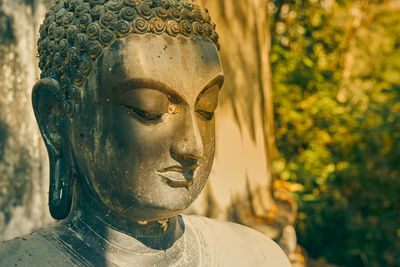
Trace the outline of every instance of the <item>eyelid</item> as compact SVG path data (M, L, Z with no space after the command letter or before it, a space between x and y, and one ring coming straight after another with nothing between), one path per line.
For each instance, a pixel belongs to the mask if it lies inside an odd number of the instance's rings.
M155 89L147 88L138 88L136 89L130 90L124 94L119 97L119 104L123 106L134 107L135 109L143 111L152 114L162 114L168 112L169 100L167 95L160 91Z
M215 112L209 112L202 110L196 110L196 113L203 117L205 119L209 121L211 121L214 117Z
M143 111L132 106L124 105L122 105L123 108L128 109L128 112L133 112L134 115L139 119L147 123L157 123L161 121L163 114L151 114L145 111Z
M213 85L205 91L199 96L197 100L196 107L201 110L204 110L208 112L214 112L218 105L218 101L219 93L220 89L218 85Z

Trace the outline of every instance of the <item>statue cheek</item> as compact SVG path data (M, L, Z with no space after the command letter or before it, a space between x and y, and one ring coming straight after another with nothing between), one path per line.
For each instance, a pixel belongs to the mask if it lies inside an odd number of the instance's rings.
M214 122L210 122L206 127L203 127L202 132L203 143L205 144L204 150L205 154L204 157L211 158L212 161L214 156L215 150L215 124Z

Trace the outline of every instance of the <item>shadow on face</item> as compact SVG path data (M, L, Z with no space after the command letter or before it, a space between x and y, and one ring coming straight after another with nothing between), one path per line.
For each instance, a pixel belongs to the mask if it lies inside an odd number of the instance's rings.
M105 50L97 65L97 71L91 74L78 112L72 123L70 136L73 152L80 174L86 182L88 193L93 194L107 209L128 219L152 221L173 217L186 208L196 199L205 184L212 166L215 146L215 132L214 112L218 103L218 94L223 82L222 71L217 49L211 41L198 37L192 38L148 34L134 35L120 40Z

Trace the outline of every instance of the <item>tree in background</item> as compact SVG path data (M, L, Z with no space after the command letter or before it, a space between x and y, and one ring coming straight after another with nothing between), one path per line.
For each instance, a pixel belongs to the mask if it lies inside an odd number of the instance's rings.
M38 72L35 49L39 23L44 15L45 5L49 0L0 0L0 240L10 239L16 236L30 232L34 229L47 224L50 220L47 204L48 181L47 160L46 150L40 138L40 134L38 130L31 105L31 90L38 77Z
M333 263L348 266L399 266L400 260L400 67L400 5L398 1L362 1L308 0L282 1L276 0L270 6L271 15L272 45L271 55L275 111L276 118L275 123L276 137L280 158L274 162L275 173L282 179L302 184L303 189L295 194L299 207L297 230L299 241L312 257L324 257Z

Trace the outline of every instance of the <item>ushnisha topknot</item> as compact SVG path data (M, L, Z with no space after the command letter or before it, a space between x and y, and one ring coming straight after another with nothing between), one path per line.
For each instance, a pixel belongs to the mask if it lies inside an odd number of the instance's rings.
M207 10L202 12L199 6L191 0L58 0L49 10L40 29L40 36L38 41L39 65L41 71L41 78L52 78L58 81L61 88L65 91L67 99L78 98L80 91L93 67L95 61L102 53L103 49L112 44L114 40L133 34L143 34L147 33L160 34L167 34L171 36L203 36L209 38L219 49L218 36L215 30L215 25L211 20Z

